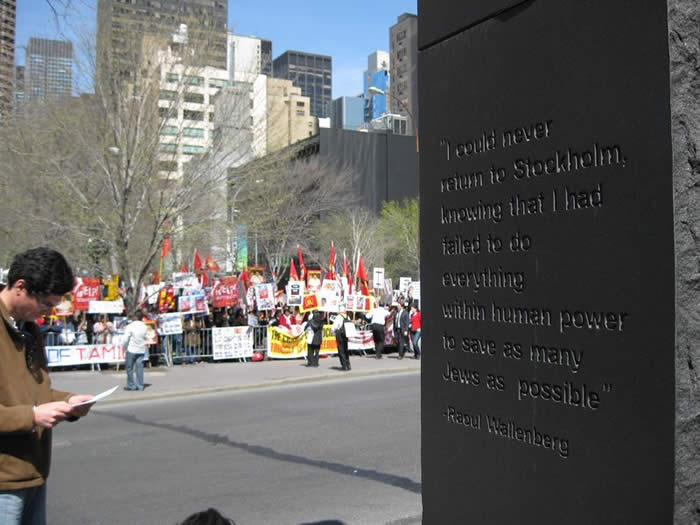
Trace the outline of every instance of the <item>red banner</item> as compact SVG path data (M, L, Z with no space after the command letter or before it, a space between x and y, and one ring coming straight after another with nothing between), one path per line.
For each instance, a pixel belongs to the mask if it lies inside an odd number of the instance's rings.
M73 290L73 309L76 311L89 311L89 301L99 301L101 298L101 291L100 278L76 278L76 284Z
M238 279L234 276L220 278L214 286L212 294L212 305L214 308L233 307L238 304Z

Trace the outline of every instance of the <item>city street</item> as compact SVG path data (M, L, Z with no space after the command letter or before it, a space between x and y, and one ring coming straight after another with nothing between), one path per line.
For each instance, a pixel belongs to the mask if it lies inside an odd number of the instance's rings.
M240 524L301 524L334 520L346 524L420 524L421 506L420 443L420 373L410 372L383 376L345 377L330 381L164 399L97 405L89 417L75 424L61 424L55 432L52 475L49 481L49 522L55 524L174 524L194 512L213 506Z

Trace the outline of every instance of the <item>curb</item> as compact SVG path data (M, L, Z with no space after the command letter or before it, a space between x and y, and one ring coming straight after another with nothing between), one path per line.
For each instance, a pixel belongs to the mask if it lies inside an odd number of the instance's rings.
M225 392L230 392L261 389L271 387L342 380L383 375L391 375L415 373L421 373L421 368L403 368L391 370L365 371L352 374L327 374L311 377L280 379L245 385L232 385L152 394L139 394L134 397L102 400L98 405L114 405L134 402L159 400L164 399Z

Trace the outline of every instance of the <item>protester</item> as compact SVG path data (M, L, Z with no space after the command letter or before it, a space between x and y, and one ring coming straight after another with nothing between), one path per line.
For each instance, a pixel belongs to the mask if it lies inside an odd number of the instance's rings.
M396 310L393 321L394 334L397 347L398 359L403 359L406 349L409 344L409 317L402 304L399 303L396 307Z
M288 306L285 306L279 321L279 326L287 328L285 329L291 330L291 326L297 324L296 318L292 315Z
M348 339L345 330L345 324L348 320L345 307L341 306L338 313L335 318L331 328L335 336L338 350L338 355L342 370L347 371L351 370L348 349Z
M380 301L375 308L374 308L366 314L366 318L370 321L375 347L375 356L377 359L381 359L385 343L385 322L390 313L384 308L382 301Z
M411 340L414 352L414 359L420 359L421 327L421 313L418 305L414 302L411 307L411 316L410 320L411 328Z
M184 337L185 351L185 364L193 364L198 360L197 356L201 345L201 340L200 331L202 327L202 323L195 316L189 315L185 315L184 329L185 333Z
M49 474L51 445L51 429L64 420L73 421L89 412L91 404L76 405L92 400L93 396L58 391L51 388L43 340L35 321L43 315L48 315L61 300L63 295L72 289L74 282L72 270L63 256L58 252L44 248L37 248L18 254L14 259L8 273L7 285L0 289L0 366L0 400L0 443L0 513L3 525L46 524L46 482Z
M307 335L307 366L312 367L319 367L319 354L323 336L323 319L321 313L317 310L313 312L313 313L305 328Z
M146 343L147 327L138 313L131 316L132 322L128 324L124 331L122 343L126 350L126 361L125 366L127 377L127 385L123 390L132 391L144 391L143 366L144 356L146 352ZM134 372L135 371L136 379L134 382Z

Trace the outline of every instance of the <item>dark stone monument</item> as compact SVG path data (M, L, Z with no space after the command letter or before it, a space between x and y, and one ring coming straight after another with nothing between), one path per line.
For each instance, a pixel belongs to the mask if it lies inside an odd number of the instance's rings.
M419 0L419 51L421 240L425 352L422 373L422 446L424 523L535 523L542 524L673 523L699 523L698 438L700 403L697 350L700 226L696 204L700 196L698 147L698 2L656 0L591 2L576 0L487 1ZM676 245L674 250L674 185Z

